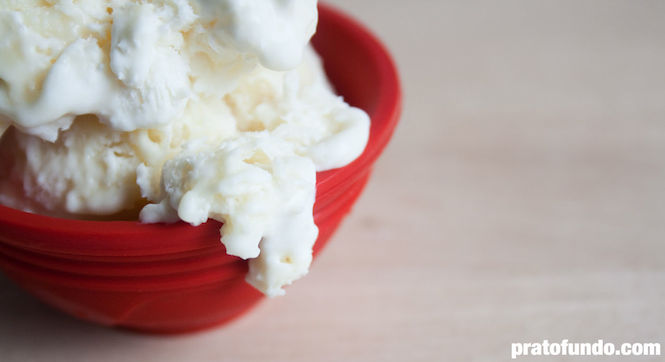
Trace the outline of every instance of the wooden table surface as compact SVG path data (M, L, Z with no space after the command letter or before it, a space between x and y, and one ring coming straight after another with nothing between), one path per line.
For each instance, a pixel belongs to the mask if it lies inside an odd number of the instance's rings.
M364 22L385 40L399 64L405 92L405 108L402 121L362 198L306 278L289 287L287 296L267 301L245 317L225 327L178 337L155 337L102 328L71 319L40 304L0 276L0 361L494 361L510 359L510 342L560 341L665 342L665 1L406 1L330 0Z

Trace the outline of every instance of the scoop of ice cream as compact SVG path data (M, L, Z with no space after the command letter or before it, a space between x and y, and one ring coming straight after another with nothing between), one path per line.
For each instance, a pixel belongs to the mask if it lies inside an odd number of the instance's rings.
M311 262L311 249L318 233L312 214L315 192L315 171L341 166L351 161L361 153L368 138L369 120L365 113L348 105L331 91L317 55L309 48L305 48L302 62L291 72L274 71L258 65L237 80L233 89L219 97L203 92L193 92L196 96L188 101L179 117L162 126L126 131L114 129L94 115L77 115L69 129L60 132L59 138L54 143L17 130L7 133L0 144L0 169L7 170L7 178L0 180L0 202L19 208L66 217L79 217L83 215L135 215L140 209L140 219L145 222L175 221L182 220L197 225L211 218L224 222L221 234L228 253L250 260L249 282L268 295L281 295L283 286L305 275Z
M149 2L115 0L59 1L17 1L1 0L0 6L0 125L11 123L23 131L51 141L57 139L59 130L67 129L78 114L94 114L105 124L117 130L129 131L163 125L182 115L188 101L202 94L220 96L233 89L236 80L252 70L259 62L265 67L282 70L292 69L300 63L304 47L315 30L317 15L315 0L273 0L257 2L241 0L156 0Z
M349 106L331 91L317 56L307 45L317 23L315 0L156 0L150 1L96 0L76 1L0 0L0 135L5 134L0 143L0 202L16 208L63 217L92 218L138 218L144 222L168 222L183 220L196 226L211 218L222 222L221 239L229 253L250 260L247 281L268 295L283 294L282 287L307 273L318 231L312 217L317 171L344 166L363 151L369 135L369 119L363 111Z

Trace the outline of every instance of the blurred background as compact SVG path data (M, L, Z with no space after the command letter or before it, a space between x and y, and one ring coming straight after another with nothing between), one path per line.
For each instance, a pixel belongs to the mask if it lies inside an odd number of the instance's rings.
M508 360L511 342L569 341L578 342L665 342L665 320L665 1L409 1L329 0L364 23L384 40L399 65L405 93L405 106L401 124L355 209L306 277L288 288L287 296L265 302L247 316L223 328L177 337L155 337L102 328L79 322L43 306L0 276L0 361L423 361Z

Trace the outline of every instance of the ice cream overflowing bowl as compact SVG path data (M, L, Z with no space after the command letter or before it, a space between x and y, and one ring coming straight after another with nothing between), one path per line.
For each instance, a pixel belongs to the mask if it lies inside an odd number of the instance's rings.
M250 267L248 261L228 254L220 239L221 222L210 220L195 227L185 222L167 223L142 223L138 221L95 221L52 217L0 206L0 269L18 284L45 302L76 317L109 326L116 326L149 332L174 333L200 329L223 323L243 313L264 298L264 294L246 282L246 276ZM368 143L362 154L346 166L316 173L316 195L313 210L314 221L319 230L313 249L315 255L324 246L362 191L370 175L372 166L390 139L399 117L401 102L400 86L395 66L383 45L360 24L328 6L320 5L318 27L312 43L321 57L329 80L345 101L366 111L371 120Z

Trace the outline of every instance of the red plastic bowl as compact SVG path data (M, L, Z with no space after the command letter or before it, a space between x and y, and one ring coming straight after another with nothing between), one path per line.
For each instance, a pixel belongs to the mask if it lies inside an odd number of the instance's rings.
M10 278L45 302L79 318L109 326L118 326L147 332L172 333L191 331L223 323L245 312L262 299L263 295L243 281L248 268L246 261L227 255L219 239L220 223L212 221L195 228L185 223L165 224L145 224L127 221L89 221L61 219L28 213L0 206L0 267ZM364 188L373 164L390 139L398 119L401 108L401 91L395 66L384 46L362 25L326 5L320 5L319 26L312 43L324 60L325 69L332 83L348 102L367 111L372 121L368 146L359 158L344 168L317 173L317 192L314 214L320 233L313 252L319 253Z

